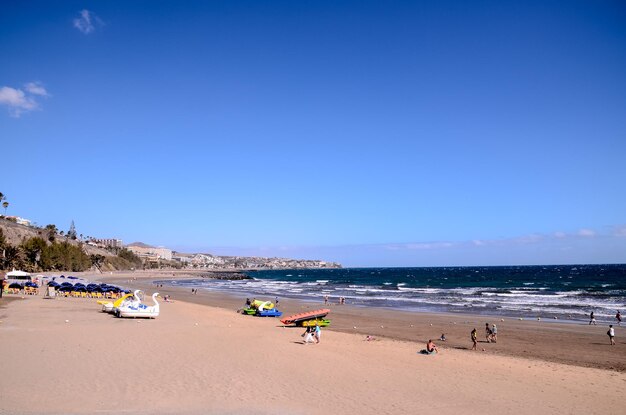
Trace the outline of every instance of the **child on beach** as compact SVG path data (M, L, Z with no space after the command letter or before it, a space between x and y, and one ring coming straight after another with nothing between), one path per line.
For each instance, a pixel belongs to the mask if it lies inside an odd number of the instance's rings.
M476 328L474 328L471 333L471 339L473 343L472 350L476 350L477 348L477 332Z
M618 310L616 315L615 317L617 321L617 324L620 325L621 325L622 318L621 315L620 311Z
M314 336L317 344L321 343L320 342L321 334L321 328L320 326L316 324L314 331Z
M610 343L612 346L615 345L615 341L614 339L615 335L615 331L614 330L613 325L609 325L609 330L607 331L607 335L608 335L610 339Z
M494 343L497 343L497 329L496 324L493 324L492 327L492 334L491 338Z
M492 341L492 337L493 333L489 326L489 323L486 323L485 330L486 338L489 343Z
M445 333L444 335L443 332L440 338L440 341L446 341Z

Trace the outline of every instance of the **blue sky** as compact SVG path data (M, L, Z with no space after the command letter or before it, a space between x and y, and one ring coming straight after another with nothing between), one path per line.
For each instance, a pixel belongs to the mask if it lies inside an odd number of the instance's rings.
M0 137L2 170L0 188L10 202L9 213L66 229L74 219L79 233L217 254L279 256L334 260L349 266L473 265L626 262L626 4L620 1L439 2L257 1L186 2L132 1L32 2L6 1L0 5Z

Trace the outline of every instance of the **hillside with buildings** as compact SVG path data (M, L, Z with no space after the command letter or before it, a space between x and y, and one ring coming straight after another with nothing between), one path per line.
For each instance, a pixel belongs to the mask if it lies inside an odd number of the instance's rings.
M161 263L169 264L177 268L210 269L275 269L308 268L342 268L339 263L316 260L293 259L283 258L251 257L233 256L217 256L206 253L184 253L173 251L164 247L155 247L139 242L136 242L126 245L126 248L142 259L146 264L153 265L157 265Z
M18 217L0 216L0 269L23 268L31 271L62 270L83 271L89 269L104 271L128 269L168 269L233 270L256 269L321 268L341 268L341 264L319 260L257 257L227 256L218 256L207 253L187 253L177 252L165 247L156 247L140 242L135 242L125 245L121 239L86 236L76 232L73 222L67 232L58 230L55 225L37 226L29 220Z

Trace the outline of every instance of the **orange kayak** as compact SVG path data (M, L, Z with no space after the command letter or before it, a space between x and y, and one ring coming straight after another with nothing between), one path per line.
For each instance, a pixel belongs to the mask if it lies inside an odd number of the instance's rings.
M326 316L330 311L329 309L321 309L297 314L285 318L280 321L286 325L291 324L295 324L297 325L302 322L313 319L320 319Z

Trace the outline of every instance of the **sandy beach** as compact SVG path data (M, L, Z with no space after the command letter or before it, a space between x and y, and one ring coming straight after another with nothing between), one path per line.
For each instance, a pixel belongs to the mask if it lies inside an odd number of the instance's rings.
M0 342L3 352L0 382L0 414L43 413L248 414L310 414L333 413L396 414L432 411L445 414L468 413L582 413L623 414L626 350L621 327L617 333L618 345L609 347L605 327L506 320L498 323L500 329L498 344L479 343L479 352L470 351L469 331L475 324L483 341L484 317L386 312L346 306L332 306L332 328L323 331L321 344L302 345L301 329L283 328L277 320L238 315L234 310L241 305L240 299L203 291L196 295L165 286L162 291L176 299L171 303L161 303L161 315L155 320L118 319L100 312L95 300L67 298L48 300L35 296L4 298L0 301ZM135 273L130 284L126 274L107 277L131 288L143 288L151 295L151 280L163 278L157 274ZM417 354L428 338L438 338L443 331L448 338L440 354L431 357ZM281 306L287 314L318 306L281 298ZM365 333L376 336L377 341L364 341Z

